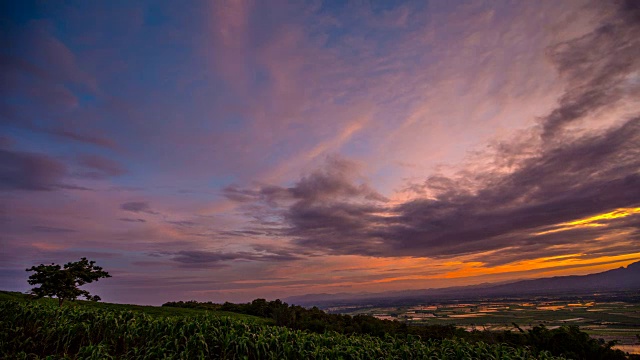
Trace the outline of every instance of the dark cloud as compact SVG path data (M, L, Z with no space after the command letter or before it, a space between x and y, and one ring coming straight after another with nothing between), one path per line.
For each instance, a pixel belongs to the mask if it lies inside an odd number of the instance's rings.
M181 251L174 253L166 253L162 254L171 256L171 260L178 263L183 267L196 268L215 268L228 266L230 261L259 261L276 262L291 261L299 259L299 257L287 252L234 252L230 253L206 251L201 251L192 250L188 251Z
M385 251L380 238L374 232L383 225L383 220L377 213L384 209L373 205L335 202L330 204L320 204L305 202L300 202L290 207L286 214L286 221L290 227L287 231L287 235L292 236L298 240L294 241L300 246L310 249L322 249L337 253L358 254L371 254Z
M0 70L4 77L8 77L12 73L18 72L28 74L39 79L49 79L50 77L48 73L41 68L26 60L22 58L8 54L4 53L0 53Z
M42 226L36 225L38 226L32 226L31 229L38 232L51 233L69 233L76 232L76 230L67 228L63 228L46 226Z
M0 190L20 190L49 191L60 187L63 179L67 174L67 167L61 162L53 158L43 154L20 152L0 149Z
M619 208L636 206L640 201L640 152L640 117L602 134L586 137L568 144L547 150L538 156L524 162L518 170L507 175L484 176L484 182L475 194L457 191L456 180L450 178L449 189L440 187L438 191L443 195L433 199L420 199L403 204L392 210L396 215L390 219L390 224L380 233L393 248L411 251L427 250L424 254L451 255L517 245L519 240L503 238L504 234L536 228L589 216Z
M13 139L9 137L4 135L0 135L0 148L7 149L14 145L14 141Z
M152 210L148 203L149 202L128 202L121 204L121 209L132 212L139 213L158 214L158 213Z
M98 146L110 149L116 149L117 147L116 143L112 140L106 137L93 134L89 134L81 133L75 131L71 131L66 129L55 128L51 129L41 130L47 133L60 137L84 143Z
M191 227L197 225L197 223L190 221L167 221L167 223L175 225L182 227Z
M239 202L250 202L261 201L270 205L274 206L283 201L308 202L326 202L345 197L384 202L388 200L364 182L354 183L358 176L356 164L346 159L336 156L327 157L324 168L303 177L292 187L287 188L268 185L262 185L254 189L244 189L234 185L224 188L223 193L228 199Z
M118 220L126 222L129 222L142 223L146 222L146 220L138 218L119 218Z
M42 19L30 21L19 25L5 18L1 40L7 51L0 53L0 80L4 86L0 86L0 103L0 123L7 124L30 131L115 150L118 145L101 131L93 128L93 121L74 121L74 112L78 110L81 103L79 95L97 95L95 79L81 70L74 53L65 44L50 33L53 28L48 20Z
M637 1L619 1L620 6L614 14L608 16L596 30L581 37L558 44L549 50L549 55L557 66L560 74L566 81L568 88L559 100L560 105L546 117L542 119L543 131L542 138L551 139L567 125L599 110L608 108L625 99L637 100L640 95L640 86L629 80L629 75L637 74L640 69L640 28L639 13ZM611 12L610 4L601 4L603 13Z
M110 159L94 154L92 155L82 155L78 157L78 164L85 169L81 172L81 176L97 179L119 176L126 173L126 169L116 162Z
M567 125L580 122L590 115L608 110L610 105L623 101L633 104L640 96L640 85L636 79L640 70L640 25L637 7L624 2L632 11L623 14L608 12L601 25L590 34L552 47L550 55L568 85L555 110L541 120L541 128L531 130L523 136L491 145L495 152L485 168L471 167L452 176L434 175L421 182L406 186L420 197L391 207L384 197L359 180L352 164L343 159L331 158L323 169L304 177L292 187L261 186L251 189L231 187L224 190L228 198L245 204L245 209L259 215L256 219L279 220L284 224L277 236L290 235L298 251L379 256L419 256L439 258L479 254L476 260L492 265L552 255L563 255L594 250L613 247L606 236L617 232L638 233L638 215L631 215L623 220L608 221L600 227L586 227L545 232L557 228L559 224L608 212L619 208L640 206L640 114L636 105L631 116L619 119L610 126L569 133ZM637 243L637 236L630 236L629 241Z
M222 253L202 251L179 251L172 256L172 260L179 263L185 267L224 267L229 265L223 262L240 259L243 259L242 255L236 254Z
M392 254L434 256L450 256L510 248L522 254L546 254L559 244L581 242L598 236L599 232L630 227L624 223L610 223L606 230L597 228L554 233L543 236L533 236L532 233L547 226L603 213L622 207L634 207L640 205L640 152L640 119L636 118L603 134L592 135L545 151L523 163L518 170L506 175L482 175L483 183L474 193L459 190L456 178L446 182L439 181L435 193L441 194L433 199L420 199L402 204L391 210L394 215L384 219L376 219L369 227L378 226L379 230L368 233L371 242L382 237L384 246L383 252L368 251L373 255L383 255L384 250Z
M223 188L223 195L230 200L238 202L250 202L255 201L260 199L259 192L254 190L247 189L243 189L236 185L231 185Z
M263 236L268 236L269 232L264 231L248 230L234 230L230 231L221 231L217 233L222 236L237 237L242 237Z
M387 199L367 185L366 183L354 184L353 180L357 177L357 165L345 159L333 156L327 159L325 168L321 171L317 171L309 175L304 177L293 187L288 189L294 199L302 201L316 202L334 199L338 197L359 198L376 201L387 201ZM272 188L265 188L270 189L270 193L278 194L279 192Z
M75 185L69 184L62 184L58 186L58 187L62 189L75 190L89 191L94 190L94 189L82 186Z
M246 204L244 208L246 214L255 219L255 228L244 229L243 236L259 235L281 237L294 237L303 248L309 242L312 248L321 243L323 249L349 248L349 253L361 253L367 247L373 245L366 233L372 230L371 226L376 220L374 214L384 209L377 204L385 203L389 200L377 192L359 178L356 164L340 157L332 156L327 158L324 167L302 178L291 187L263 186L253 189L244 189L237 187L230 187L224 190L228 198Z

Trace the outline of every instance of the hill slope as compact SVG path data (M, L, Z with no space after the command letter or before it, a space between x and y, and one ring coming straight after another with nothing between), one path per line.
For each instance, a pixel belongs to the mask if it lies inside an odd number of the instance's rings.
M391 336L384 338L359 335L348 336L335 333L316 334L279 327L259 324L206 314L195 317L168 317L150 316L141 312L123 311L107 311L96 308L82 307L58 307L53 304L34 302L0 301L0 358L22 358L37 359L41 358L144 359L389 359L425 359L429 358L448 359L560 359L545 351L536 351L523 347L513 347L502 344L489 345L481 342L470 343L463 340L423 341L416 337L403 339Z
M78 300L74 301L68 301L64 303L63 307L89 309L96 309L112 311L132 311L154 316L196 316L206 314L228 317L240 320L248 320L264 324L273 324L273 320L255 316L226 311L181 308L152 306L146 306L127 304L120 304ZM17 292L3 291L0 290L0 301L33 302L53 306L57 306L57 299L45 298L35 300L29 295Z

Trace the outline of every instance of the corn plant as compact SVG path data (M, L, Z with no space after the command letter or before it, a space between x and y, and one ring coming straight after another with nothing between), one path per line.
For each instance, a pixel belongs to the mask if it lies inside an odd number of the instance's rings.
M469 343L462 340L422 340L417 337L400 338L391 336L382 338L365 335L344 335L333 332L318 334L249 322L208 314L192 317L155 317L140 313L82 308L56 307L48 304L8 302L0 302L0 358L31 359L53 358L62 359L342 359L538 359L559 359L545 352L534 352L526 348L515 348L504 345L490 345L483 343Z

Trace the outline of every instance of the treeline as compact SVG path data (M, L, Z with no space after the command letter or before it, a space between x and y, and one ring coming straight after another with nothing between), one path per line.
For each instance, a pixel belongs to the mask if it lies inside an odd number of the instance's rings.
M166 303L161 306L226 311L273 319L276 325L296 330L303 330L321 334L330 331L348 335L353 334L362 334L383 338L390 336L405 338L415 336L425 340L463 339L472 342L482 342L490 344L506 344L517 347L528 347L538 351L548 351L554 355L571 359L590 360L622 360L628 358L623 351L611 349L615 342L605 342L590 338L588 334L582 331L576 326L569 326L553 329L549 329L541 325L525 331L514 324L514 331L469 331L450 325L408 325L400 321L383 320L367 315L359 315L353 316L327 313L315 307L308 309L300 306L290 305L280 300L270 301L263 299L256 299L249 303L236 304L227 302L220 304L209 302L184 301ZM640 358L633 356L634 360Z
M256 299L249 303L237 304L226 302L222 304L216 304L211 302L201 303L194 301L180 302L169 302L162 305L163 306L226 311L273 319L276 325L298 330L305 330L317 333L323 333L327 331L333 331L343 334L364 334L383 337L387 334L407 334L407 325L396 321L378 319L372 316L360 315L353 316L336 314L329 314L315 307L308 309L300 306L290 305L280 300L270 301L263 299ZM446 333L439 337L434 334L430 338L442 339L450 336Z

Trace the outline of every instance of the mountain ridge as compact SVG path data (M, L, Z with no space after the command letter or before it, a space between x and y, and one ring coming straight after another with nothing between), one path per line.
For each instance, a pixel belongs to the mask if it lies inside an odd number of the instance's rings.
M336 304L346 305L353 304L363 304L363 302L392 303L406 303L422 300L428 300L432 301L441 300L506 297L521 296L560 295L566 293L635 290L640 289L640 260L623 267L586 275L577 275L557 276L545 278L518 280L506 283L486 283L464 286L410 290L392 291L376 293L343 293L331 294L327 293L309 294L288 297L283 300L293 304L306 306Z

